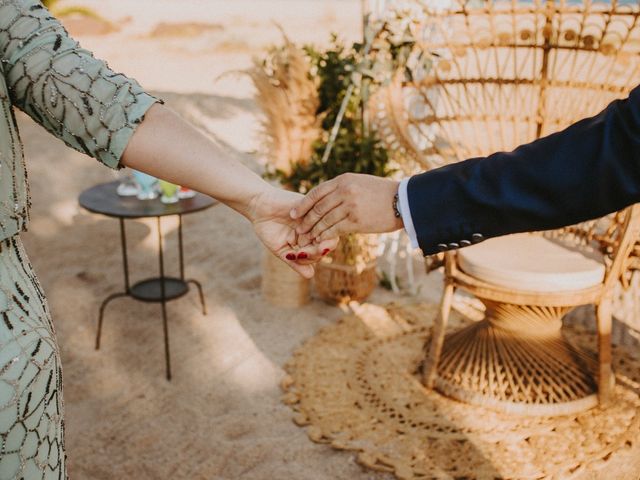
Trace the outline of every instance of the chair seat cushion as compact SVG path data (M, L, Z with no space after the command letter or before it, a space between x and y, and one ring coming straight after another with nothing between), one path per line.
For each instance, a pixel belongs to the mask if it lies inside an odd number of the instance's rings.
M549 292L579 290L595 286L603 282L605 274L604 257L598 252L590 251L583 247L565 245L558 241L531 234L517 234L493 239L459 250L458 261L461 270L469 275L487 283L516 290L539 292Z

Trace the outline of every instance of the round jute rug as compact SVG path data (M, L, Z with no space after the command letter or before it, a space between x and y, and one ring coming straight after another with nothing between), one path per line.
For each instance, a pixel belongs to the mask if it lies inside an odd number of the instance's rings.
M614 354L617 383L614 402L605 408L598 407L582 413L561 417L548 418L508 415L454 401L423 387L415 375L431 320L435 318L437 307L430 305L401 306L392 304L384 308L369 306L320 331L297 350L285 367L289 374L283 379L284 401L295 410L294 422L307 428L309 438L315 442L329 444L334 448L358 452L357 459L362 465L380 471L391 472L401 479L453 478L476 479L512 478L517 479L637 479L640 474L640 354L629 348L615 348ZM565 332L570 341L594 352L596 336L579 326L565 326ZM450 329L468 322L454 314Z

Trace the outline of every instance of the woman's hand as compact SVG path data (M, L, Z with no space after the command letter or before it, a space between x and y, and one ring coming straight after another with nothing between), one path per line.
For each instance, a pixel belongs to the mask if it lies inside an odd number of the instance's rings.
M303 196L292 192L270 187L263 191L252 200L249 206L248 217L252 223L256 234L267 248L305 278L311 278L314 274L314 264L337 246L338 239L329 237L325 240L302 248L298 247L298 236L296 232L299 222L290 218L290 211L302 200Z

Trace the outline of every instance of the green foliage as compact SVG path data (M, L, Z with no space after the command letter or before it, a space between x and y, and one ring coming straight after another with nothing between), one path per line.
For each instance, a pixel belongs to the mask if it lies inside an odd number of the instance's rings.
M386 176L391 173L388 167L388 156L386 150L381 145L374 133L364 136L344 128L341 128L330 156L326 163L321 162L326 142L321 140L316 142L311 160L307 163L294 164L291 172L288 176L284 176L277 170L274 175L284 184L299 192L305 193L316 185L336 177L341 174L350 172L368 174L380 176Z
M330 155L326 162L322 160L325 149L347 91L361 62L360 55L361 45L355 44L350 48L345 47L334 35L330 48L325 51L319 51L310 46L304 47L312 66L311 74L319 79L318 90L320 102L317 114L322 120L322 136L314 143L313 152L309 161L294 164L289 175L280 170L267 172L269 177L278 179L281 183L297 191L304 192L324 181L329 180L343 173L351 172L385 176L391 173L388 154L373 130L368 130L363 119L362 106L363 102L362 83L356 86L355 90L349 101Z
M323 52L317 50L312 46L306 46L304 49L311 62L311 74L319 79L318 91L320 102L317 114L325 116L322 123L323 129L329 131L333 128L339 110L347 90L352 81L353 74L358 64L357 56L358 44L349 50L339 42L335 34L332 37L331 47ZM360 106L360 99L359 95L352 95L344 120L349 119L359 112Z

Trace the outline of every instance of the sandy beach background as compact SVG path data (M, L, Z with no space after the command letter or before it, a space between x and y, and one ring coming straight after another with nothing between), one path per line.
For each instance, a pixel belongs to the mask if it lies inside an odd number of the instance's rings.
M209 310L207 317L200 314L195 292L168 305L174 380L165 381L160 306L124 299L113 302L106 313L101 351L93 350L99 304L104 297L123 288L118 222L79 210L76 196L92 184L113 179L116 175L51 137L22 114L18 116L30 175L33 202L31 230L22 237L50 301L62 355L65 388L68 462L70 479L272 479L356 480L389 478L360 468L353 456L309 441L304 430L292 424L290 410L280 402L282 366L304 340L344 313L317 300L296 311L267 305L260 293L261 249L247 222L223 206L185 218L187 275L203 282ZM219 75L250 66L251 57L281 38L274 20L296 41L326 43L332 30L351 40L360 34L359 1L229 0L109 0L70 0L61 4L91 6L117 28L105 34L101 25L69 19L64 22L82 45L108 61L113 68L133 76L217 141L221 154L261 169L257 117L250 84L245 77ZM132 281L157 274L155 225L151 221L128 222ZM164 223L168 238L168 265L177 266L175 221ZM420 298L438 299L440 284L437 275L427 279ZM379 303L399 299L380 288L371 299Z

